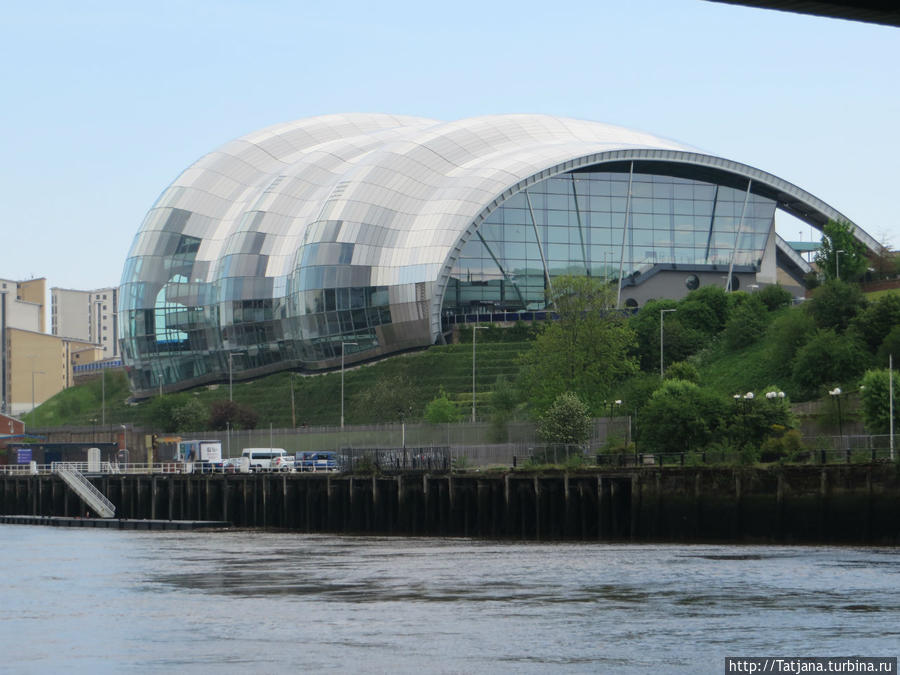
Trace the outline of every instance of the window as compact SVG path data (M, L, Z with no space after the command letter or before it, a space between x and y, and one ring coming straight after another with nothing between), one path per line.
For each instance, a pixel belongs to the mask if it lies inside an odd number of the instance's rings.
M694 290L698 288L700 284L699 279L696 274L690 274L685 280L685 284L688 290Z

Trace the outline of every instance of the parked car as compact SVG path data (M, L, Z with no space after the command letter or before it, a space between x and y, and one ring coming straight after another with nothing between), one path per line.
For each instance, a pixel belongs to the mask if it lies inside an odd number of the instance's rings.
M226 473L236 473L240 471L240 458L228 458L223 460L222 472Z
M324 471L339 471L339 466L336 453L328 451L302 451L295 454L295 469L302 472L309 471L317 472Z
M245 448L242 453L242 457L248 457L251 472L275 470L273 463L279 458L290 460L286 451L281 448ZM292 470L293 466L289 469L283 467L277 470Z
M293 471L295 466L294 459L286 455L279 455L272 458L270 466L272 471L286 472Z

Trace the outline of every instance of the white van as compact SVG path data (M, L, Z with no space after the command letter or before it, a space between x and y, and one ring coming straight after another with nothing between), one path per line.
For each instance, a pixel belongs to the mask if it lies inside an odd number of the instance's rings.
M269 471L273 470L282 471L293 471L293 460L283 448L245 448L242 452L242 457L248 458L250 471Z

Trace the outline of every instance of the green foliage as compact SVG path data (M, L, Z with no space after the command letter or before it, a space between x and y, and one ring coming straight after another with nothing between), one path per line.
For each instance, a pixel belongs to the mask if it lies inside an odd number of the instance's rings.
M538 421L537 430L539 438L545 442L555 444L578 445L584 442L590 437L591 429L591 418L588 407L584 404L574 392L567 391L558 395L552 404L541 416Z
M206 429L209 421L210 413L208 409L200 401L193 397L189 397L184 403L175 408L172 412L172 416L175 426L175 431L182 432L191 432L200 431Z
M521 401L521 394L505 375L500 375L495 382L490 400L492 409L491 422L492 427L491 435L493 442L505 442L508 438L508 422L514 418Z
M722 288L718 286L703 286L690 292L686 298L685 302L700 302L706 305L712 310L715 317L715 323L712 332L717 333L724 329L729 313L729 294Z
M710 305L688 296L688 298L677 305L677 317L673 314L666 317L667 322L672 319L676 319L684 328L698 332L707 336L716 334L719 329L719 318Z
M843 279L849 281L860 280L865 273L868 265L867 251L866 246L853 235L854 226L845 221L836 221L830 220L823 228L823 237L821 247L815 256L815 261L826 280Z
M888 433L890 426L890 375L887 369L880 370L870 370L865 373L861 381L860 401L862 414L866 430L873 434L881 434ZM893 379L894 423L895 430L900 430L900 378L895 371Z
M900 326L900 294L888 294L880 297L869 304L852 319L851 326L867 344L870 350L874 353L879 347L890 332Z
M250 407L233 401L225 400L220 400L213 403L209 414L208 423L211 429L217 430L234 429L254 429L258 423L258 414Z
M178 431L178 421L175 416L176 411L186 405L190 399L190 395L185 393L156 396L147 403L147 420L152 427L167 433L172 433Z
M798 351L793 363L793 380L802 397L812 397L818 395L823 387L853 381L865 370L869 358L862 343L853 334L840 336L833 330L820 330Z
M729 348L736 350L754 343L765 334L768 320L766 307L757 295L745 297L743 301L737 304L731 312L725 327L725 341Z
M639 360L641 370L648 372L659 372L661 310L676 309L676 311L665 315L664 324L664 338L665 360L672 363L685 360L697 352L709 341L710 335L709 326L698 328L686 324L682 320L679 302L671 300L648 301L629 321L629 325L634 331L637 339L634 348L634 353ZM695 302L689 305L689 312L685 317L688 322L697 320L702 316L706 316L713 326L717 321L715 315L704 312L705 307Z
M658 373L638 373L623 383L617 390L619 398L623 401L623 409L629 414L638 414L650 399L652 395L661 385Z
M523 355L521 379L522 387L528 394L530 404L538 412L546 410L562 392L571 391L587 402L591 410L598 411L614 385L636 371L636 364L629 355L634 343L635 337L622 315L610 309L613 299L610 289L598 279L585 277L559 277L554 282L554 292L551 299L559 319L546 324L530 350Z
M460 416L458 408L455 402L450 399L444 389L441 387L439 396L433 399L426 406L424 416L426 421L433 424L449 423L457 421Z
M677 453L703 449L724 429L728 402L721 396L704 389L693 383L679 380L667 380L652 396L639 417L639 434L642 451L656 453Z
M805 303L806 310L810 313L819 328L832 328L841 332L845 330L856 315L866 307L866 300L858 286L839 280L829 280L813 292L810 300Z
M877 352L877 362L880 364L887 363L890 355L895 355L900 357L900 325L897 325L886 335Z
M790 292L783 288L780 284L767 285L755 294L763 303L769 311L774 311L781 308L790 306L793 301L793 297Z
M787 375L791 375L791 364L798 350L810 340L816 334L816 325L814 320L808 312L795 310L785 312L776 318L769 327L768 334L769 353L768 358L772 366L782 371Z
M761 446L759 459L763 462L768 462L781 461L796 458L808 450L802 441L802 437L799 431L795 429L791 429L780 435L773 435L766 438Z
M400 421L411 418L418 400L422 398L422 391L408 376L402 374L390 377L375 386L366 389L358 393L355 397L356 407L367 410L369 419L384 421Z
M728 434L734 447L741 451L747 446L758 450L768 437L780 437L794 425L794 420L790 410L788 398L775 397L767 398L764 393L749 399L746 394L733 397L734 404L728 417ZM769 387L769 391L779 392L778 387Z
M681 361L672 364L665 369L665 379L674 379L686 381L698 384L700 383L700 374L696 366L689 362L685 361Z

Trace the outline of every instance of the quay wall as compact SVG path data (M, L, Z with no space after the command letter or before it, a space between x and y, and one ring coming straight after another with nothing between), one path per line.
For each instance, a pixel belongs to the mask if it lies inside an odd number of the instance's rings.
M900 473L896 464L850 465L740 469L677 467L530 474L526 472L429 474L411 472L388 476L289 473L281 474L188 475L176 474L89 476L90 481L116 506L116 517L129 519L227 521L237 527L286 529L301 532L531 539L536 540L767 542L900 545ZM14 476L0 476L0 515L85 517L86 506L56 475Z

